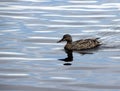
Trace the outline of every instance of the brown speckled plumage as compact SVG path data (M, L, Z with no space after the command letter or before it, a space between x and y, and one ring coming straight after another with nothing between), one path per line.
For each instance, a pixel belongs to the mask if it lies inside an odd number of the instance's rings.
M101 45L99 41L98 42L98 38L92 39L84 39L73 42L72 43L72 39L71 35L67 34L65 35L64 35L62 39L59 41L57 42L67 41L67 43L64 48L68 50L83 50L93 48Z

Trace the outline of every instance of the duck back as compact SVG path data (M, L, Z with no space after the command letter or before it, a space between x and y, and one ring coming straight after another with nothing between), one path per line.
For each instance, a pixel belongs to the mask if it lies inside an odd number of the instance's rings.
M72 43L72 48L71 46L72 50L81 50L88 49L96 47L100 45L100 42L96 40L99 38L95 38L97 39L89 39L79 40Z

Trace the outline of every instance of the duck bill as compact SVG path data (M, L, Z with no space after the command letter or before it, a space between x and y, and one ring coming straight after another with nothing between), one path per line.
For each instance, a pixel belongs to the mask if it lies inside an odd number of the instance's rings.
M59 43L65 40L63 39L60 40L56 43Z

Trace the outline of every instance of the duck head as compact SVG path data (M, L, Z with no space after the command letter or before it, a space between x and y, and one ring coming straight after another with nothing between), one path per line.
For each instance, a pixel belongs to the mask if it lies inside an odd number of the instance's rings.
M72 38L71 35L67 34L65 34L62 39L57 42L58 43L63 41L72 42Z

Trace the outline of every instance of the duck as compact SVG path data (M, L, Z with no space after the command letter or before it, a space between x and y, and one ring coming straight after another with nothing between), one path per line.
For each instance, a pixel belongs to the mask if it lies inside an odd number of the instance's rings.
M73 42L72 37L70 34L65 34L62 39L57 42L58 43L65 41L67 42L65 46L64 47L65 50L74 50L78 51L83 50L90 49L100 46L101 44L98 40L99 38L85 39L78 40Z

